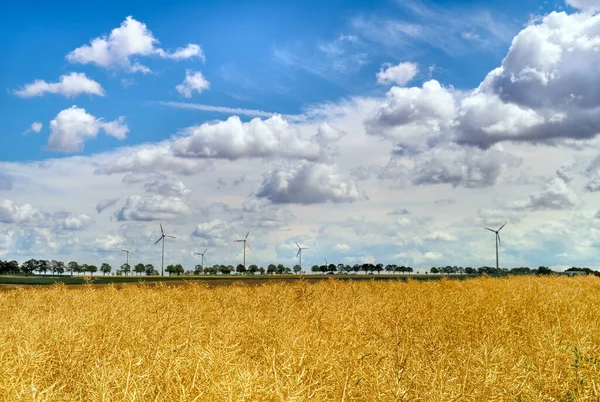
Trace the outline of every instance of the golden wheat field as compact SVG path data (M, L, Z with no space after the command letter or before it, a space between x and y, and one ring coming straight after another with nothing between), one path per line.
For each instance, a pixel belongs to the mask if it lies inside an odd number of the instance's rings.
M0 394L5 401L342 401L569 401L600 400L600 278L590 277L514 277L501 279L445 280L434 282L338 282L271 284L257 286L237 285L209 288L197 282L174 287L134 285L121 288L85 286L75 289L62 286L0 291Z

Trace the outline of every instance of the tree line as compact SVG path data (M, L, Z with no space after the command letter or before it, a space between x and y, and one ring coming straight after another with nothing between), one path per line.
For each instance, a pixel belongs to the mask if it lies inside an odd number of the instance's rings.
M30 259L21 264L16 261L0 261L0 275L31 275L38 274L42 275L87 274L93 275L100 273L104 275L113 274L113 267L107 263L103 263L98 266L91 264L80 264L75 261L68 262ZM212 266L195 265L194 270L185 270L181 264L175 264L166 266L166 272L170 275L229 275L234 272L238 274L263 274L273 275L305 273L298 264L291 268L281 264L269 264L266 269L253 264L246 267L240 263L236 266L216 264ZM397 274L409 274L415 272L413 268L408 266L389 265L367 263L350 265L329 263L322 265L313 265L310 271L316 274L358 274L362 272L366 274L380 273ZM519 267L510 269L485 266L479 268L455 266L444 266L442 267L432 267L428 270L424 270L423 274L460 274L472 275L477 274L500 275L547 275L555 273L550 268L542 266L537 268ZM126 263L115 269L114 275L137 275L156 276L160 274L152 264L145 264L139 263L133 266ZM589 274L600 276L600 272L586 267L571 267L565 272Z

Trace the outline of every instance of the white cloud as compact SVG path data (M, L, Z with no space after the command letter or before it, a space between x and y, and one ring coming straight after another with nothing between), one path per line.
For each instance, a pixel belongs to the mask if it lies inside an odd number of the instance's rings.
M171 142L165 141L160 143L139 145L135 147L121 149L105 161L98 166L94 173L109 175L119 173L138 173L140 174L170 171L186 175L190 175L202 171L210 170L210 164L204 161L174 156L170 148Z
M145 221L168 220L180 218L190 213L190 207L179 197L155 195L146 196L133 195L127 198L125 206L115 213L115 217L120 221Z
M356 202L361 196L358 187L354 181L338 171L336 166L317 163L301 163L297 164L277 167L269 171L265 176L257 197L265 198L276 204L311 204L324 203L328 201L335 203Z
M34 133L39 133L41 130L43 126L44 125L40 122L33 122L31 126L31 131L36 132Z
M595 12L600 10L600 1L596 0L566 0L566 4L577 9L581 10L585 12Z
M185 80L180 84L176 85L176 90L183 96L187 98L191 98L193 92L195 91L199 94L206 90L210 88L210 84L199 71L195 72L190 70L186 70Z
M163 176L153 181L144 184L144 187L147 192L152 193L158 194L164 196L172 196L181 197L190 194L191 190L186 187L183 182L178 180L169 178L165 176Z
M27 225L43 227L50 226L53 224L52 215L36 208L29 204L17 205L12 200L2 199L0 202L0 222L7 223L14 223L22 225Z
M220 121L216 123L207 123L184 130L185 136L177 139L172 143L171 148L175 155L188 158L209 158L235 160L243 158L264 158L281 157L298 159L317 160L322 158L322 149L316 144L301 137L297 130L281 117L277 116L264 120L256 118L244 124L238 116L233 116L224 121Z
M39 133L42 129L43 128L43 124L40 122L35 122L31 124L31 125L28 129L23 132L23 135L26 135L33 132L35 133Z
M409 88L391 87L386 96L386 101L379 106L365 121L366 130L368 134L382 137L394 142L397 146L407 152L422 151L433 146L449 136L450 125L457 114L454 97L451 91L441 86L437 80L431 80L424 83L422 88L416 87Z
M342 252L346 252L350 250L350 247L346 244L335 244L333 248L334 250Z
M205 56L203 51L199 45L193 44L188 44L187 46L182 48L178 48L172 52L166 52L161 49L157 49L158 54L163 57L175 60L183 60L195 57L197 57L203 61L205 61Z
M150 56L154 55L159 57L179 60L197 57L204 61L204 54L199 45L189 44L184 48L180 48L173 51L166 51L155 46L159 43L145 24L136 20L129 15L118 28L113 29L108 36L104 35L91 40L89 45L84 45L70 52L65 58L71 63L92 64L105 68L122 69L132 72L149 73L150 69L136 61L132 61L132 57L139 56Z
M572 190L564 180L559 177L555 177L552 181L547 184L543 189L530 195L528 199L513 202L510 206L512 209L521 210L525 209L534 211L539 210L546 210L551 209L558 210L571 209L577 206L578 202L577 194Z
M46 148L48 150L64 152L75 152L82 151L86 140L95 138L102 129L106 134L121 140L125 138L130 129L127 126L124 122L124 118L120 116L117 120L106 122L87 113L85 109L76 107L75 105L70 108L62 110L50 123L50 134L48 144Z
M84 214L78 214L80 215L69 216L64 219L62 223L62 228L65 230L81 230L86 228L91 222L91 218Z
M259 110L226 107L210 105L181 102L172 102L162 101L156 103L160 105L182 109L186 109L204 111L220 113L232 115L240 115L252 117L264 117L268 118L277 115L282 117L290 121L301 121L306 120L306 116L302 115L286 115L278 113Z
M47 93L59 94L69 98L83 94L105 96L105 91L99 83L89 78L83 73L79 73L71 72L70 74L61 76L58 83L49 83L43 80L36 80L32 83L26 85L21 89L13 92L20 97L30 97L41 96Z
M396 84L402 86L406 85L409 82L418 74L418 68L415 63L407 62L403 62L394 66L389 63L384 64L376 75L378 84Z

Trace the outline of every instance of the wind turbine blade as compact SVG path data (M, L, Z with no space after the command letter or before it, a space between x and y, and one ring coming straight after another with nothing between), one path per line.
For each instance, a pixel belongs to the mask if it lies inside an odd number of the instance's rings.
M502 225L498 230L498 233L506 224L506 223Z
M133 244L128 251L130 251L134 248Z
M246 242L246 246L250 249L252 250L251 246Z
M301 248L297 242L295 242L295 243L299 249Z
M202 254L203 255L206 253L207 249L206 248Z
M303 250L308 249L310 248L305 247L307 248L302 248Z
M497 232L497 234L499 245L501 245L501 240L499 235Z
M164 231L161 223L160 222L161 233L164 234Z
M484 228L490 231L495 233L496 231L492 229L486 227Z
M301 250L302 249L299 249L296 255L296 257L300 254Z
M242 242L245 240L235 240L232 242Z
M121 249L121 251L126 252L128 252L128 250Z
M163 236L161 236L155 243L155 245L159 243L163 238Z
M176 237L169 235L165 235L163 236L175 239Z
M244 239L245 240L248 238L249 232L248 230L248 232Z

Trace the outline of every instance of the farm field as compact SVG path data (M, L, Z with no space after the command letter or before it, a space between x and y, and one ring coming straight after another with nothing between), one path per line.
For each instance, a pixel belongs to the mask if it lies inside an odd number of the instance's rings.
M527 277L481 278L465 281L324 281L268 282L255 287L239 282L230 286L209 287L206 282L188 282L181 286L137 284L118 288L112 285L71 288L61 284L0 292L0 396L7 401L133 400L231 401L382 401L405 400L438 401L579 401L600 399L600 278L594 277Z

